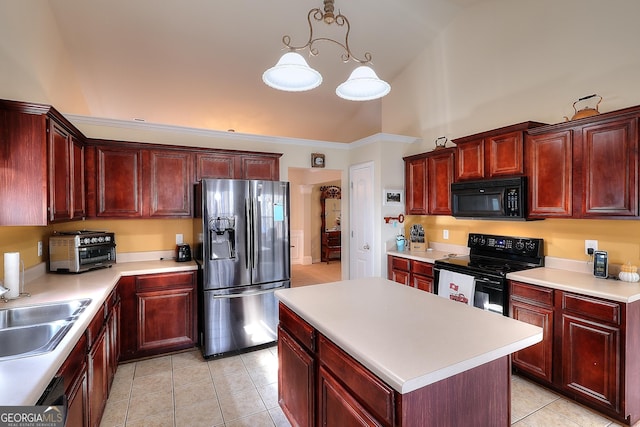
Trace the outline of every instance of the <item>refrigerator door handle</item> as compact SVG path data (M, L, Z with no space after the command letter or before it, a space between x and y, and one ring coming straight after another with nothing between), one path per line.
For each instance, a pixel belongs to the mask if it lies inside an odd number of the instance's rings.
M272 293L278 290L287 288L283 285L271 289L252 292L243 293L239 293L226 295L214 295L213 298L216 299L222 299L239 298L260 295L270 293Z
M247 218L247 221L245 221L245 253L250 254L252 250L251 247L251 243L253 240L251 218L250 200L245 198L245 218ZM250 267L250 257L245 255L245 268L248 270Z
M255 270L259 261L259 249L261 245L256 242L255 236L262 231L257 228L262 225L257 216L259 213L258 207L258 203L254 197L251 202L252 206L251 218L252 228L254 234L252 242L253 242L253 254L252 259L253 263L252 268Z

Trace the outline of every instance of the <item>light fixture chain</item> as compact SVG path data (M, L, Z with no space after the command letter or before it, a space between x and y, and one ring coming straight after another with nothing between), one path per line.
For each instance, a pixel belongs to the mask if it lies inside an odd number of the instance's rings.
M315 8L309 11L307 18L309 29L309 38L305 45L297 46L291 45L291 37L288 35L283 36L282 41L286 48L292 51L299 51L309 47L310 55L315 56L318 54L318 49L313 46L317 41L326 41L331 42L343 48L345 52L341 54L342 61L346 63L350 60L363 64L371 63L373 57L369 52L365 52L364 59L357 58L351 51L349 46L350 24L349 20L339 12L337 15L333 16L333 1L329 1L325 0L325 14L319 8ZM314 38L312 17L316 22L323 21L329 25L334 23L340 27L346 26L345 41L343 43L327 37L322 37Z

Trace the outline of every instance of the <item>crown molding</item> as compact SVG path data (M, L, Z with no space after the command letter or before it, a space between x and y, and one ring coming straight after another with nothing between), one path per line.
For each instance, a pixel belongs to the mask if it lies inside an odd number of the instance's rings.
M348 150L375 143L386 142L404 143L408 144L421 141L421 138L410 137L399 135L380 133L369 136L351 143L344 143L296 138L270 136L237 132L232 132L163 124L103 118L72 114L63 114L67 119L75 125L88 125L110 127L137 130L144 130L160 132L189 134L214 138L219 138L257 142L268 144L278 144L328 148L342 150Z

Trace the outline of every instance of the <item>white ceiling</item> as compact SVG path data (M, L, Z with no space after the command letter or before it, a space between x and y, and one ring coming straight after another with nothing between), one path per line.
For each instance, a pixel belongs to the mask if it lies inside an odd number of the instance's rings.
M282 53L282 35L291 35L292 44L304 45L308 38L307 14L311 8L323 8L322 0L231 0L226 2L211 0L119 0L99 1L77 0L49 0L92 117L124 120L143 119L148 122L217 130L234 129L238 132L329 141L350 142L381 131L381 101L357 102L342 100L335 95L335 87L347 78L357 63L341 63L339 49L330 43L318 43L319 55L307 61L323 75L323 84L315 90L299 93L281 92L267 87L260 78L264 70L274 65ZM389 82L464 8L483 0L336 0L335 5L351 22L350 48L357 57L369 51L373 57L373 66L380 78ZM326 29L314 27L314 32L322 30L328 37L344 41L344 30L334 25ZM64 113L83 114L75 110Z

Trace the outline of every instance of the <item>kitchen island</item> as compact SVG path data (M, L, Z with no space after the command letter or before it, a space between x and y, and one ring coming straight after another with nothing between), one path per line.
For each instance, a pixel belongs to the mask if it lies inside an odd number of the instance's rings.
M279 391L280 405L293 424L308 425L320 424L327 425L350 418L359 425L379 424L396 426L495 425L509 426L510 422L510 354L542 340L541 328L461 304L381 278L365 278L277 291L276 296L280 299L279 356L280 360Z

